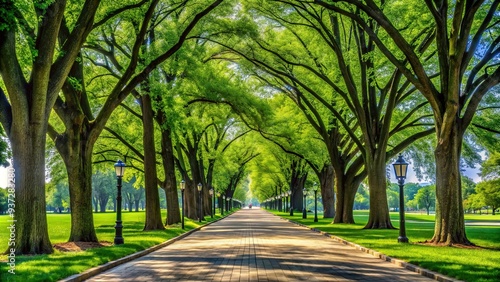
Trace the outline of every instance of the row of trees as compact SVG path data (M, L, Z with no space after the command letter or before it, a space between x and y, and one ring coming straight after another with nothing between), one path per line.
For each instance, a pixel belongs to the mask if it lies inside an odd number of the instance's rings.
M496 63L499 53L497 1L485 0L472 3L444 1L438 6L430 2L406 4L365 1L274 1L252 0L236 3L219 0L161 0L122 2L86 0L83 5L61 0L49 1L8 1L1 5L0 31L0 122L10 143L16 172L17 228L16 253L50 253L52 249L48 236L45 212L45 158L50 160L51 180L65 179L68 183L72 222L69 241L97 241L92 219L93 202L99 184L92 182L93 171L105 171L120 157L133 171L125 177L144 187L146 212L145 230L160 229L180 221L178 184L182 178L186 183L186 216L197 218L198 183L202 183L203 211L207 215L210 210L208 189L212 187L227 197L234 197L250 170L249 186L255 196L262 200L291 188L294 208L302 205L302 189L317 181L320 185L325 215L337 223L354 223L353 208L359 185L365 181L369 190L370 216L366 228L392 228L386 186L386 163L409 147L415 148L408 156L422 163L434 162L436 189L436 230L432 243L469 243L465 234L460 176L461 154L475 156L475 147L497 150L498 133L493 126L498 119L497 108L500 69ZM167 220L161 220L158 187L166 192Z

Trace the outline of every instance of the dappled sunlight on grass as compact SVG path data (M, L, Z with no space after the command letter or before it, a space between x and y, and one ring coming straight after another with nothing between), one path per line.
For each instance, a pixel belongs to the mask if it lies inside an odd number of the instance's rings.
M332 219L324 219L319 216L319 222L314 223L312 216L305 220L301 218L301 214L291 217L286 213L273 212L277 215L339 237L346 240L380 252L391 257L397 258L433 271L465 281L497 281L500 276L500 226L466 226L467 237L475 244L481 248L473 248L469 249L454 247L434 246L418 244L432 238L434 231L434 215L406 214L406 232L411 244L402 244L397 242L399 230L373 229L362 229L368 220L366 211L355 211L355 224L332 224ZM488 221L500 221L500 216L482 215L466 215L465 220ZM399 228L399 213L391 213L391 219L395 227Z

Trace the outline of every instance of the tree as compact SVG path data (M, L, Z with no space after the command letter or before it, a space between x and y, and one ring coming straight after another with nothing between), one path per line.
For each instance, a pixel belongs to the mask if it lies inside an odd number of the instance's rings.
M485 205L491 206L493 210L493 215L495 215L496 208L500 207L500 153L496 152L493 152L486 161L483 165L481 169L481 176L486 180L481 182L477 184L476 188L476 192L482 199Z
M99 170L93 174L92 179L92 192L95 209L95 212L106 212L107 205L110 198L113 194L113 190L117 189L115 187L116 177L112 171L108 170L105 173Z
M430 208L435 204L435 189L434 185L430 185L428 186L422 187L422 188L418 190L417 194L415 195L415 199L420 207L425 207L426 211L427 211L427 215L429 215Z
M462 150L463 137L482 101L492 88L500 83L500 66L496 63L499 57L498 44L500 37L497 22L499 16L497 12L500 1L495 0L467 1L447 1L418 3L404 7L378 4L373 1L335 1L335 5L326 1L317 0L313 2L330 10L350 17L366 30L381 51L428 101L433 112L437 144L434 151L436 162L436 222L434 235L430 242L437 244L471 244L465 233L459 164ZM428 35L434 37L435 47L435 60L426 60L432 53L421 53L414 48L415 44L408 36L408 32L418 33L427 28ZM378 36L366 20L376 22L385 32L382 36ZM409 17L414 17L414 21L400 21L402 14Z
M195 25L207 14L218 6L222 0L211 2L203 1L185 10L185 6L189 1L182 1L171 6L158 0L144 1L128 6L123 6L109 13L107 17L114 17L124 12L125 15L112 22L99 22L94 25L95 30L84 51L74 65L70 74L72 79L66 81L62 97L58 98L54 108L56 113L64 123L64 129L59 132L55 126L49 126L49 136L54 140L59 152L66 163L73 204L70 241L97 241L91 215L91 184L93 147L113 112L128 95L137 90L138 85L147 80L152 71L178 51ZM143 51L143 42L148 39L148 34L157 28L169 29L168 21L179 21L179 13L186 13L188 20L183 22L175 36L171 37L165 36L163 43L154 42L159 47L154 54ZM161 222L159 207L150 204L145 229L156 228ZM92 110L88 89L101 93L106 98ZM148 187L155 186L148 189L154 195L157 191L157 178L150 179L153 175L148 174ZM148 154L148 172L153 170L156 163L151 161ZM87 80L87 72L95 76ZM151 201L158 201L157 197L151 196ZM136 36L130 41L131 32ZM87 66L86 61L93 62ZM151 148L146 151L152 153ZM89 70L83 69L88 66Z
M45 2L33 1L32 6L16 1L7 0L2 2L0 22L0 69L3 85L0 89L0 121L10 141L13 157L13 166L15 170L16 204L16 242L15 249L17 254L35 254L52 253L52 247L48 235L45 207L45 147L49 116L59 94L84 42L92 27L97 10L101 1L95 0L88 0L68 11L65 0ZM69 18L72 24L66 31L65 40L61 40L61 26L63 22L67 23ZM22 45L16 41L21 38Z

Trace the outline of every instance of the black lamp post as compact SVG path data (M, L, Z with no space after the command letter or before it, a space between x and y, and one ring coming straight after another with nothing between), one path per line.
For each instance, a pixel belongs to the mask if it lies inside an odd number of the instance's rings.
M408 165L400 154L397 160L393 165L396 177L398 181L399 186L400 190L399 209L400 215L400 230L398 240L399 243L408 243L408 239L406 236L405 224L404 201L404 184L407 174Z
M185 182L183 179L180 184L181 196L182 214L182 223L181 225L183 230L185 225L184 222L185 209L184 206L184 198Z
M314 195L314 199L315 203L314 205L315 209L314 222L318 222L317 209L317 198L318 186L315 182L313 186Z
M305 219L307 218L306 204L306 200L307 192L306 188L303 188L303 213L302 218Z
M213 198L214 192L213 188L210 188L209 191L210 198L213 203L213 209L211 209L211 218L213 218L213 214L215 213L215 200Z
M200 182L197 186L199 194L199 222L202 222L202 185Z
M293 216L294 215L293 210L293 193L290 188L289 192L290 198L289 197L289 202L290 216Z
M117 178L117 213L115 229L115 234L114 243L115 245L124 244L124 241L122 233L123 227L121 217L121 206L122 198L121 194L122 182L122 178L124 174L126 164L120 160L118 160L114 165Z

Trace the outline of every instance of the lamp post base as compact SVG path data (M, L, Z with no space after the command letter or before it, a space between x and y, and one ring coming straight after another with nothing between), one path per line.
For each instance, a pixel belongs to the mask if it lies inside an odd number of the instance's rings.
M409 241L407 237L403 236L399 236L398 239L398 243L408 243Z

